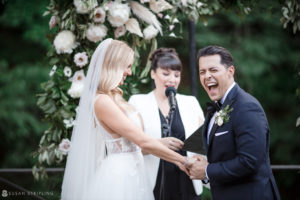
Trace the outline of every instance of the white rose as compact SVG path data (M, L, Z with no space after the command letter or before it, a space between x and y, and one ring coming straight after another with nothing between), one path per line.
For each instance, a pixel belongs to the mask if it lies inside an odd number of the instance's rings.
M94 15L94 22L100 23L104 23L106 15L105 11L100 7L99 7L95 10Z
M108 20L111 24L113 27L117 27L121 26L125 24L129 18L130 14L130 9L128 5L127 4L117 3L119 2L115 2L110 6L109 11Z
M76 11L81 14L83 14L87 13L93 9L98 5L97 0L74 0L74 6L76 7Z
M70 67L66 66L65 66L64 70L64 74L66 77L70 77L72 75L72 71Z
M151 25L149 26L143 30L144 36L145 39L148 40L149 40L157 36L158 32L159 31L155 28L153 28L155 27Z
M67 155L69 151L71 145L71 141L70 143L69 139L62 139L61 143L59 145L59 149L63 155Z
M72 82L71 88L68 90L68 94L73 98L75 99L76 98L80 98L81 95L83 90L84 86L83 82Z
M84 87L84 80L85 78L84 71L82 70L78 71L77 70L71 79L72 83L72 84L69 90L68 89L68 94L73 98L80 98L81 95Z
M217 120L217 124L218 126L222 126L223 122L223 118L222 117L218 117Z
M87 57L86 52L81 52L83 53L76 53L74 57L74 60L75 64L81 68L87 64L88 62L88 55Z
M75 40L76 39L74 34L70 31L66 30L62 30L64 31L59 32L55 38L54 40L54 44L56 51L58 54L65 53L71 54L73 51L73 49L77 47L77 44Z
M92 25L87 29L86 34L87 39L91 41L96 43L97 42L102 40L107 34L107 30L106 26L105 26L101 24L102 25Z

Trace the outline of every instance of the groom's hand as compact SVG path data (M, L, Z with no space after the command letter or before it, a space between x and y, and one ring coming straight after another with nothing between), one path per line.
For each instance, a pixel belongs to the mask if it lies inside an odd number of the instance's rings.
M198 179L203 180L207 179L206 174L206 170L208 163L204 156L196 155L192 157L196 159L192 164L188 165L190 176L191 179Z

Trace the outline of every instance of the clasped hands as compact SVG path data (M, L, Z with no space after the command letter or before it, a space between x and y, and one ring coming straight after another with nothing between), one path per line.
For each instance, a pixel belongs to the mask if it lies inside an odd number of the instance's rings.
M207 179L206 174L206 170L208 163L205 156L199 155L195 155L192 157L186 157L186 161L184 165L181 165L179 166L181 170L182 170L192 179L206 180Z
M181 170L182 170L192 179L198 179L203 180L207 179L206 174L206 170L208 163L205 156L201 155L195 155L192 157L184 157L186 158L185 163L177 163L177 164ZM172 137L168 137L164 138L161 138L160 141L166 146L170 149L177 151L181 149L183 145L183 142L180 140L176 138Z

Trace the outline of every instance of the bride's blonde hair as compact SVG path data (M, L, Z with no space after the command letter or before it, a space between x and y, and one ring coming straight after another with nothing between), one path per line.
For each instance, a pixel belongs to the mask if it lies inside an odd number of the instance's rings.
M123 93L122 89L118 87L123 77L123 73L129 66L132 62L134 58L134 51L125 43L121 41L116 40L112 40L106 52L102 68L99 85L98 86L98 92L106 94L112 97L114 101L124 112L128 111L132 111L135 109L122 97Z

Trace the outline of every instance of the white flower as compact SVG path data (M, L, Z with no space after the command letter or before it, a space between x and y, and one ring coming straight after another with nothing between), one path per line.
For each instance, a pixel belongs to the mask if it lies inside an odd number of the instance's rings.
M51 70L49 74L50 77L53 76L56 71L57 67L58 66L54 65Z
M151 0L141 0L139 1L143 4L149 2Z
M118 38L122 36L126 33L126 29L124 25L122 26L121 26L115 29L114 34L115 38Z
M50 30L51 29L56 26L57 22L56 23L56 18L57 17L53 16L50 18L49 25Z
M93 9L98 5L97 0L74 0L74 4L76 8L76 10L78 13L83 14L87 13Z
M80 53L76 53L74 57L74 60L75 64L81 68L87 64L88 62L88 55L87 57L86 52L82 52Z
M166 10L174 8L171 6L173 5L171 5L167 2L165 0L161 0L155 1L156 0L151 0L150 3L150 8L153 12L158 13L162 12Z
M155 27L151 25L149 26L143 30L144 36L145 39L148 40L149 40L157 36L158 32L159 31L155 28L153 28Z
M67 129L73 127L75 124L75 122L73 118L69 118L71 119L64 119L63 122L65 126Z
M98 7L94 12L94 22L100 23L104 23L106 15L105 11L100 7Z
M73 98L80 98L82 92L84 87L84 80L85 78L84 71L82 70L78 71L77 70L71 79L72 83L72 84L69 90L68 89L68 94Z
M171 16L167 15L163 18L168 19L170 19L170 17Z
M86 32L86 35L87 39L91 41L96 43L97 42L102 40L107 34L107 30L106 26L105 26L101 24L102 25L93 25L89 26L89 27Z
M59 145L59 149L63 155L67 155L69 151L71 145L71 141L70 143L69 139L62 139L61 143Z
M172 32L173 33L169 34L169 37L176 37L176 35Z
M54 45L57 53L59 54L63 53L67 53L69 54L73 52L73 49L77 47L77 44L75 40L75 36L72 32L67 30L62 30L64 31L59 32L55 38L54 41Z
M158 17L162 19L163 18L163 14L161 13L156 14L158 15Z
M127 4L117 3L119 2L115 2L110 6L109 11L108 20L111 24L113 27L117 27L121 26L125 24L129 18L130 13L130 9L128 5Z
M72 75L72 71L70 67L69 66L65 66L64 69L64 74L66 77L70 77Z
M140 28L138 21L134 18L130 18L126 23L125 25L127 30L131 33L135 34L141 37L143 37L143 35Z
M218 126L222 126L223 122L223 118L222 117L218 117L216 120L216 122Z
M197 4L197 8L199 8L203 5L205 5L201 2L198 2Z
M178 23L179 23L179 21L176 17L175 19L174 17L173 24Z

